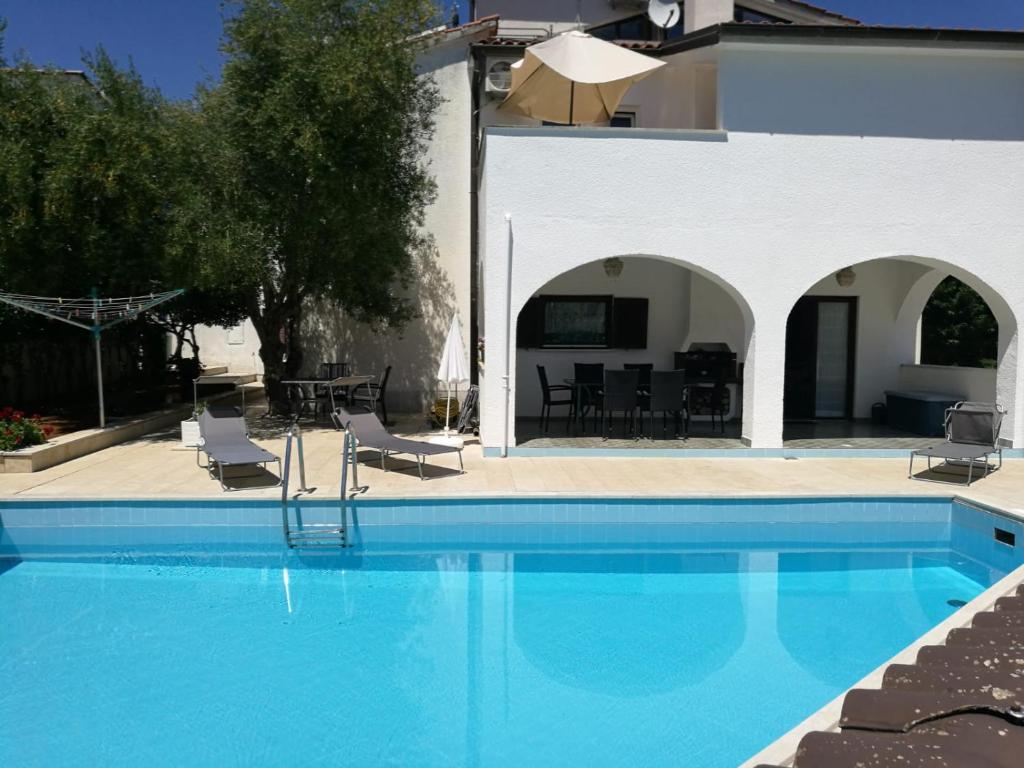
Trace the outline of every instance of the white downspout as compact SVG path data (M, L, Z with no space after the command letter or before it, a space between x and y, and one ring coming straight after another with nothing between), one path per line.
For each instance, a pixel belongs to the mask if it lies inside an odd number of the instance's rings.
M511 403L510 370L511 350L512 341L511 337L512 313L511 299L512 293L512 266L513 250L512 217L511 213L506 213L505 218L507 225L506 293L505 298L505 332L504 369L502 378L504 393L503 438L501 450L501 458L507 458L509 445L509 422Z

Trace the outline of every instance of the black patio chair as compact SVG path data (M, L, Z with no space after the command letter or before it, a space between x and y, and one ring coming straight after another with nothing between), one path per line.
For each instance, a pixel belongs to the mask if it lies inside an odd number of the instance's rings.
M623 435L626 436L626 415L629 415L629 432L636 438L636 416L638 404L638 396L637 385L639 374L638 370L608 370L604 375L602 422L602 438L607 439L610 435L610 422L614 417L616 411L623 411Z
M720 368L709 371L700 371L687 367L685 371L688 388L688 415L708 413L711 417L711 427L714 432L716 415L718 419L721 433L725 434L725 423L724 418L727 413L730 395L727 386L724 381L724 371Z
M382 420L385 425L389 425L386 403L386 390L392 366L388 365L380 376L377 382L372 382L354 387L348 401L353 405L364 403L368 404L368 410L374 410L380 408L382 415Z
M552 407L565 406L569 408L567 415L566 429L568 433L572 415L574 402L572 392L573 388L567 385L550 385L547 376L545 366L537 365L538 374L542 391L542 406L540 418L540 425L543 432L548 432L550 420L550 412ZM564 393L568 393L568 399L552 399L552 393Z
M332 412L332 402L347 402L347 387L330 387L326 384L318 388L316 396L317 406L317 417L321 412L329 419ZM325 382L348 375L349 367L348 362L322 362L319 367L317 377Z
M586 416L593 408L593 424L596 432L597 426L597 416L599 412L603 412L603 400L600 392L604 382L604 363L574 363L574 379L576 383L574 394L575 403L572 408L572 412L575 417L579 418L584 429Z
M651 375L653 371L653 364L646 364L628 363L623 365L624 370L637 370L639 375L638 378L638 406L641 417L641 430L643 423L643 414L649 406L651 381Z
M638 388L642 393L649 392L652 380L653 364L641 363L627 363L622 367L627 370L636 370L639 372L638 383Z
M667 437L667 422L666 415L672 413L674 422L674 437L679 437L680 426L682 426L684 437L688 435L689 415L687 408L687 392L686 375L684 370L652 371L649 395L646 398L645 409L650 419L650 431L648 436L654 438L654 414L659 411L662 415L662 428L663 438Z

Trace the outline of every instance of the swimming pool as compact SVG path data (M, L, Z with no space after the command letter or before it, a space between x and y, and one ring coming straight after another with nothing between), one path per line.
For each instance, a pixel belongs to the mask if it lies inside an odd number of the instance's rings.
M280 543L279 508L254 502L2 503L0 550L0 763L7 765L356 765L447 766L642 765L733 766L767 744L956 610L949 601L968 601L1022 561L1019 548L994 540L995 527L1020 538L1021 523L945 499L739 500L509 500L359 503L355 547L342 555L287 553ZM306 504L306 520L331 519L330 504Z

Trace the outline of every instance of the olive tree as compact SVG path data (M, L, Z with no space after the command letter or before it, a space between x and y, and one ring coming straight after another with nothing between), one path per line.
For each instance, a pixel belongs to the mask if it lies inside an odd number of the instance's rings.
M353 318L383 327L405 323L413 314L400 289L409 282L413 256L427 244L420 231L424 211L435 190L422 158L439 98L434 83L416 74L416 35L433 21L438 8L429 0L241 0L227 9L223 47L226 59L220 84L199 95L209 133L209 208L203 217L214 225L219 244L210 243L211 262L222 279L245 286L246 308L260 339L268 392L275 400L283 396L278 381L298 373L303 364L301 330L304 312L313 301L341 307Z

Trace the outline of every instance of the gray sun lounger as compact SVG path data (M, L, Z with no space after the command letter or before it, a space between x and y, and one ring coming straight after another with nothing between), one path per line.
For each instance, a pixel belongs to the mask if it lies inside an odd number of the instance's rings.
M388 454L403 454L415 456L420 478L424 481L423 467L426 457L452 453L458 453L460 473L465 473L462 456L462 448L397 437L387 432L374 412L350 412L340 406L337 410L339 422L344 429L354 435L359 445L378 450L380 454L381 470L387 471L385 462Z
M218 478L224 491L233 490L224 483L224 467L233 466L265 466L271 462L278 462L278 483L266 487L274 487L281 484L281 469L280 458L252 442L249 438L245 421L236 408L210 406L200 414L198 419L201 438L196 457L197 465L208 470L211 476ZM206 453L207 463L205 467L200 463L200 453ZM215 465L218 473L213 474Z
M924 477L914 478L913 473L914 457L923 456L928 459L928 470L932 470L932 459L940 459L941 463L933 470L940 473L943 466L967 466L967 486L971 484L976 463L980 461L984 464L984 478L992 468L989 462L989 455L996 454L999 460L997 468L1002 467L1002 448L998 444L1000 428L1005 410L996 403L958 402L953 408L947 409L945 421L946 442L928 448L911 451L908 477L921 480L932 480Z

